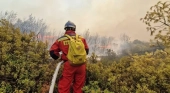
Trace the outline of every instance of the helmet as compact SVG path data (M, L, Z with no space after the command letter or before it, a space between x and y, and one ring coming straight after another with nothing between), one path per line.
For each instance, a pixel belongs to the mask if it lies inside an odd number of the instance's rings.
M67 28L70 28L75 31L76 27L76 26L73 22L69 21L65 24L65 25L64 29L67 30Z

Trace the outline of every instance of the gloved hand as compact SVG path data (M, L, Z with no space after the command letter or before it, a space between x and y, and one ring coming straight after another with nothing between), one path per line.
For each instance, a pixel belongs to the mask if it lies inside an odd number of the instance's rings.
M56 60L60 57L58 55L57 57L54 53L54 51L50 51L50 56L55 60Z

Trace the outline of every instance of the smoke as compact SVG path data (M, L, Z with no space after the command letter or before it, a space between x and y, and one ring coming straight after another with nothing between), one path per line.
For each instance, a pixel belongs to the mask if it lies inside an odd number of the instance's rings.
M77 26L77 33L82 33L86 30L89 29L90 33L95 34L97 33L102 36L110 36L117 37L117 38L122 34L126 34L132 38L130 39L148 40L151 38L149 34L151 34L145 30L145 24L140 21L139 19L144 16L151 6L155 5L159 0L1 0L0 2L3 6L0 6L0 10L3 11L5 10L17 12L19 18L25 18L29 15L31 14L37 18L44 19L45 22L49 25L51 29L57 29L55 30L59 32L65 30L63 28L65 23L69 20L74 22ZM160 0L163 1L167 1L165 0Z

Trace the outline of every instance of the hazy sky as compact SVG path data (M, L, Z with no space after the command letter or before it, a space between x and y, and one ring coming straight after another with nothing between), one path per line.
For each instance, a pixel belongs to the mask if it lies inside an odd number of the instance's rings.
M145 16L146 13L152 5L155 5L159 0L0 0L0 11L12 11L12 10L17 13L18 17L23 19L29 17L27 16L31 14L37 18L44 19L47 24L53 29L55 29L58 31L64 31L63 28L64 28L64 24L69 20L73 22L77 25L77 33L81 33L88 29L92 33L90 34L94 34L98 33L100 35L119 37L122 34L126 34L132 38L130 39L149 40L150 36L150 33L146 31L146 27L145 24L140 21L140 18ZM160 0L163 1L168 1L166 0Z

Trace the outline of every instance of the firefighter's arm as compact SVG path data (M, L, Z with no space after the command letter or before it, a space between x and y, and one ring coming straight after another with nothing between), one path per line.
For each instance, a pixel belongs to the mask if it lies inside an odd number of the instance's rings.
M59 52L61 51L59 47L59 42L57 41L51 46L50 51L50 56L55 60L57 60L60 56Z

